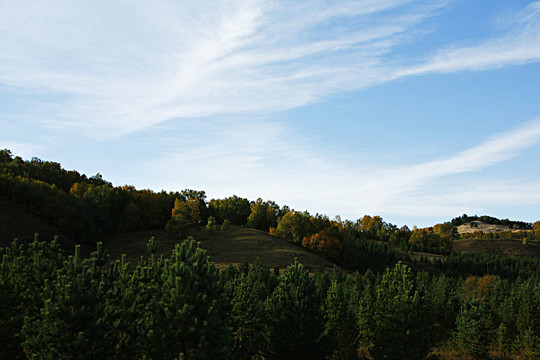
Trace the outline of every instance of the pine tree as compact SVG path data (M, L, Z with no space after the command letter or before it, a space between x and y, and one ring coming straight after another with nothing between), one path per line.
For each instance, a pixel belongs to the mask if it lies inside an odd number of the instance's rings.
M35 319L27 318L22 331L25 337L23 345L29 356L50 359L107 359L113 356L115 347L115 339L103 335L110 333L110 324L105 317L105 295L108 285L104 281L98 268L103 259L103 254L99 249L89 261L82 261L80 254L80 248L76 247L75 254L64 262L64 268L58 271L56 278L46 281L42 292L43 304L39 317Z
M325 319L326 321L324 334L329 338L334 350L329 358L338 360L356 359L358 356L358 323L353 309L351 305L351 300L353 296L351 287L342 282L338 284L338 281L334 280L328 290L326 295L325 306Z
M528 360L536 360L540 358L540 337L534 334L534 332L530 327L518 337L517 343L521 357L521 359Z
M359 297L356 301L355 312L355 316L357 323L357 327L359 330L358 336L359 348L359 354L368 359L369 355L373 348L374 334L375 327L374 320L374 312L376 295L375 292L375 280L372 272L367 271L362 280L362 284L363 288L361 293L356 295Z
M0 297L2 304L0 311L0 359L22 359L26 357L23 351L22 342L24 338L21 332L25 318L32 319L38 317L43 303L41 295L43 286L50 278L55 276L55 272L62 267L64 256L56 239L49 243L38 241L37 233L34 240L27 248L23 246L15 239L11 245L4 250L0 267Z
M437 335L439 339L447 339L450 335L450 331L455 325L455 321L459 308L459 303L456 294L457 290L457 286L454 280L443 275L435 277L431 280L431 285L429 289L429 300L432 305L432 311L434 315L434 321L441 325L438 329Z
M374 347L372 353L376 359L408 360L415 359L424 359L430 349L431 342L430 338L431 328L431 322L427 305L416 289L410 269L399 262L394 268L388 268L376 290L376 298L374 306Z
M321 299L317 296L314 282L302 265L297 260L295 263L290 265L283 274L280 281L271 297L267 302L267 306L272 325L271 338L271 343L273 347L273 352L269 358L274 359L313 359L324 358L324 353L319 340L324 330L324 322L321 310Z
M228 284L233 294L231 301L230 299L231 308L229 313L232 320L234 335L234 359L245 359L247 360L268 354L270 345L269 338L269 334L268 319L265 307L265 301L268 295L271 291L265 282L257 279L251 275L253 271L252 269L248 275L242 273L235 279Z
M463 304L460 312L456 320L456 330L453 334L450 345L454 353L462 359L470 359L478 360L490 358L488 353L490 342L490 319L484 304L480 299L473 297L469 297Z
M162 282L156 296L152 296L147 303L144 315L141 320L138 328L143 346L143 354L149 358L156 359L172 359L182 355L188 359L227 359L232 340L225 310L225 305L222 290L219 285L217 270L203 251L191 237L190 237L174 248L170 259L165 261L163 265Z

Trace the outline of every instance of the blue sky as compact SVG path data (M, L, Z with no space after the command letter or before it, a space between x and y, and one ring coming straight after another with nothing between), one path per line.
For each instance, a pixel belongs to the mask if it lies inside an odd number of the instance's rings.
M205 190L210 199L236 195L255 200L258 196L296 209L355 220L365 214L380 215L396 225L427 226L467 213L530 221L540 220L540 171L537 165L540 151L540 1L390 0L336 1L96 1L34 1L4 0L0 4L0 145L27 159L36 156L91 175L99 172L115 185L132 184L139 188L178 190L187 188Z

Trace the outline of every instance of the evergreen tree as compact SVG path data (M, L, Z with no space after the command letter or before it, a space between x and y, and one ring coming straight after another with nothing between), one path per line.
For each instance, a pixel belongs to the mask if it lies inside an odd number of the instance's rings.
M355 359L358 357L358 323L351 303L354 298L351 286L343 282L339 283L335 279L329 288L327 292L325 303L325 319L326 321L324 334L328 337L330 343L334 349L329 358L342 360Z
M519 355L521 355L521 359L528 360L536 360L540 358L540 337L534 334L534 332L530 327L518 337L517 345L519 350Z
M139 329L144 343L144 354L148 357L154 359L172 359L182 355L188 359L227 359L232 340L225 310L225 305L221 287L219 286L217 270L198 244L190 237L174 248L170 259L164 262L163 267L161 289L157 291L158 296L153 296L149 301Z
M243 272L232 281L227 284L228 292L232 293L231 304L229 315L232 319L234 335L234 352L233 357L236 359L250 359L268 355L270 345L270 330L268 324L269 320L266 312L265 303L266 299L271 295L275 284L275 279L270 272L269 268L265 266L257 259L247 274Z
M267 302L267 306L271 323L271 343L273 347L273 351L269 359L324 359L324 350L321 346L320 337L324 330L324 322L321 310L321 300L317 295L313 280L299 262L295 260L295 263L290 265L283 274L280 281L271 297Z
M4 250L0 267L0 298L3 304L0 308L0 346L1 352L0 359L20 359L27 358L24 354L22 344L24 337L21 332L25 319L34 319L38 316L43 303L41 294L44 284L54 277L57 270L61 268L64 260L64 255L56 239L49 243L38 241L37 233L34 240L27 248L23 246L15 239L10 246Z
M357 323L357 327L359 331L358 336L359 352L363 357L368 358L373 348L375 326L374 321L374 312L376 295L375 292L375 279L372 272L368 270L362 280L362 284L363 288L361 293L355 295L359 298L354 300L356 306L355 309L355 316Z
M446 339L450 336L450 331L455 327L455 321L459 308L459 300L457 296L457 286L456 281L444 275L440 275L432 278L428 294L432 312L434 317L434 322L439 324L440 326L436 329L435 334L439 340Z
M473 297L469 297L463 304L460 312L456 320L456 330L453 334L451 342L451 348L456 355L463 359L480 360L489 358L488 352L490 343L490 320L484 304L480 299Z
M64 268L58 271L56 277L45 283L42 294L43 302L39 317L35 319L27 318L22 331L25 337L23 345L27 354L31 358L60 359L64 358L75 359L108 359L114 355L115 345L115 338L103 336L110 333L110 324L105 317L105 296L108 285L104 281L98 268L104 255L101 249L88 261L81 260L80 248L76 247L75 254L64 262Z
M376 290L376 298L374 306L374 343L373 354L376 359L408 360L415 359L424 359L430 350L431 321L427 305L416 289L410 269L399 262L394 268L388 268Z

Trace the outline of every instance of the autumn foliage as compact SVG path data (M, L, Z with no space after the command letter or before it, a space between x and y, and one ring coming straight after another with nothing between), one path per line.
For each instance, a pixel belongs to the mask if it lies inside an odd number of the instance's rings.
M304 237L302 241L302 246L305 248L324 255L331 259L337 259L340 255L343 247L341 243L338 239L326 235L325 230L314 234L309 237Z

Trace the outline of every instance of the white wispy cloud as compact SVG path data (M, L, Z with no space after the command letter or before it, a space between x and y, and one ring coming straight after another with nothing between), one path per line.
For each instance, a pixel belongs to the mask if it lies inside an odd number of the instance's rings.
M369 1L269 3L265 1L243 1L180 3L161 1L152 3L96 1L89 3L56 0L27 3L4 1L0 5L0 83L28 91L30 97L36 92L56 94L51 101L42 101L35 104L44 119L36 125L98 138L116 136L172 119L226 114L265 113L298 107L321 100L330 95L375 85L401 77L428 73L479 70L540 60L539 3L532 3L514 18L506 35L466 46L450 45L426 60L418 59L416 65L404 64L392 56L392 48L414 40L422 21L446 6L449 1L434 2L402 0Z
M100 2L84 3L56 0L52 2L39 1L28 4L5 0L0 7L0 83L30 91L57 94L53 101L35 104L42 110L44 121L38 125L98 137L119 135L170 119L236 113L258 113L273 112L305 105L333 93L354 89L381 81L380 55L389 51L407 31L444 4L415 6L415 2L391 0L383 1L319 2L271 3L263 1L241 1L182 3L166 2Z
M514 201L519 202L525 198L538 202L538 198L530 195L531 186L537 189L537 184L524 185L515 181L475 180L472 184L458 175L480 171L518 156L523 150L536 146L540 143L540 119L522 124L514 129L487 139L481 144L448 157L414 165L376 170L368 174L353 176L349 189L360 204L373 211L382 211L401 214L428 213L450 213L456 209L470 206L474 203L491 204L499 203L510 204ZM443 186L431 187L435 182L447 180L454 184L447 189ZM431 193L434 188L438 193ZM355 187L353 183L360 184Z
M3 1L0 6L0 83L30 91L56 94L53 100L34 104L42 112L44 120L37 125L101 138L119 135L175 118L198 117L213 115L273 112L305 105L334 94L375 85L401 77L426 73L484 69L540 60L539 5L535 2L517 15L506 35L470 46L454 45L440 50L432 57L415 65L403 64L391 55L394 47L411 41L423 20L446 6L449 1L428 2L399 0L369 1L269 3L265 1L243 1L180 3L162 1L153 3L96 1L87 3L57 0L34 2L30 5L15 1Z
M497 163L505 161L515 156L521 150L536 145L540 142L540 120L524 123L521 127L506 133L494 136L487 141L475 147L468 149L448 158L417 165L396 171L396 174L391 175L402 179L406 179L412 184L418 185L433 178L446 176L479 170Z
M540 57L540 2L533 2L520 12L506 19L507 24L510 28L507 34L499 38L488 39L473 45L451 45L437 51L435 55L419 65L404 69L396 72L396 77L433 73L448 73L467 70L472 71L484 70L539 61Z

